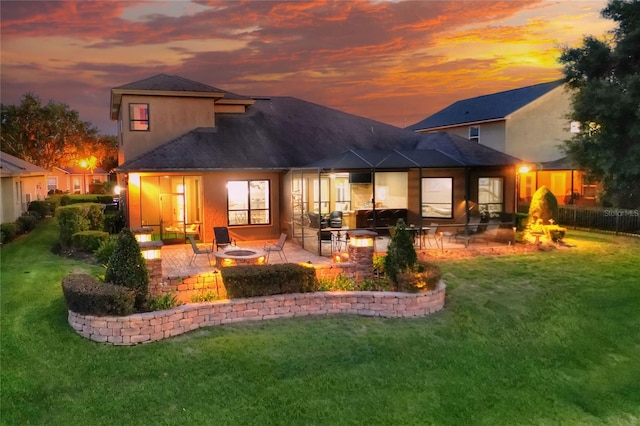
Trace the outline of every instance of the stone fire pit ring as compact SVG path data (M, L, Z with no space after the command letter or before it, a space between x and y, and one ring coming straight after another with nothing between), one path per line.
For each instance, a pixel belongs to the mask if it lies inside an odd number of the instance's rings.
M264 264L266 259L266 253L263 251L258 251L251 249L234 247L225 250L221 252L217 251L213 254L216 258L216 264L219 266L232 266L241 265Z

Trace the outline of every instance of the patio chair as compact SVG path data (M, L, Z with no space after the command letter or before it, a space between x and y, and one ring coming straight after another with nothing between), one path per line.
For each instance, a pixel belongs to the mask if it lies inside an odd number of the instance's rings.
M193 250L193 255L190 260L189 265L192 265L193 262L199 254L206 254L208 259L210 265L211 261L210 255L214 249L210 248L199 248L195 241L193 235L186 235L189 240Z
M274 251L279 253L281 260L284 255L284 262L288 262L286 255L284 251L284 247L287 235L286 233L281 233L280 237L277 243L273 244L266 244L264 249L267 253L267 255L265 263L268 263L270 254L273 250Z
M234 247L236 244L235 239L231 239L229 235L228 227L214 227L214 243L217 251L222 247L224 249L225 247L233 245ZM213 243L212 246L213 249Z
M343 212L341 211L332 211L329 216L328 220L329 222L329 226L332 228L342 228L343 224Z

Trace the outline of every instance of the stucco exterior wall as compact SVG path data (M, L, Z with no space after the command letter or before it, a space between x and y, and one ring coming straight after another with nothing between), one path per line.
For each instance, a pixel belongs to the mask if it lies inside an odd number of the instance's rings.
M505 127L504 121L498 121L496 122L491 122L476 124L465 124L448 128L442 130L462 137L468 140L469 136L469 126L476 126L480 128L480 136L479 143L501 152L506 152Z
M214 101L210 98L200 98L132 95L123 95L120 113L121 127L121 143L119 160L120 164L190 131L198 127L211 127L215 126L214 111ZM129 107L130 103L149 103L149 131L129 131Z
M531 162L535 163L555 160L565 156L558 146L565 140L571 138L570 127L570 120L566 117L570 110L570 94L561 86L551 91L507 117L506 132L507 148L505 152L526 162Z

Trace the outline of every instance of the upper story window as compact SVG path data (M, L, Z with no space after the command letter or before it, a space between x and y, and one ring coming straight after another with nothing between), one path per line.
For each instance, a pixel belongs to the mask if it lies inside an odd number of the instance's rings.
M130 131L149 131L149 104L133 103L129 105L129 113Z
M469 140L472 142L479 143L480 137L480 127L478 126L470 126L469 129Z

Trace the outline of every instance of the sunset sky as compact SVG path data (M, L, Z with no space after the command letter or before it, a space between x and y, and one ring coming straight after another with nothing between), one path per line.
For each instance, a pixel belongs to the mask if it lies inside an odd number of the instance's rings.
M449 1L162 1L1 1L1 99L3 104L18 104L25 93L33 92L44 102L63 102L79 112L82 120L91 122L105 134L115 134L116 126L109 118L110 88L162 73L175 74L233 92L251 96L292 96L402 127L413 124L457 100L561 78L561 70L557 60L561 46L577 46L584 35L604 37L614 24L599 15L607 0Z

